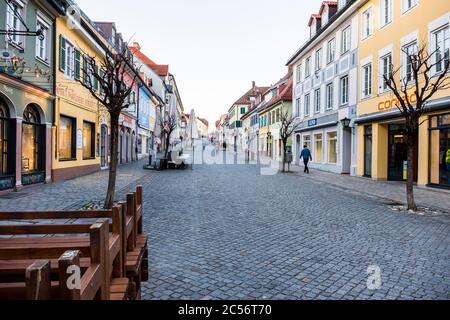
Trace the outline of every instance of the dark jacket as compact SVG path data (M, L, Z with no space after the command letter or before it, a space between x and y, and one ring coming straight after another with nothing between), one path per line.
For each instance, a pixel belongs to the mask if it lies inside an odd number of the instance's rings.
M302 150L300 157L300 159L302 158L306 160L307 159L312 161L312 157L311 152L308 148L306 148Z

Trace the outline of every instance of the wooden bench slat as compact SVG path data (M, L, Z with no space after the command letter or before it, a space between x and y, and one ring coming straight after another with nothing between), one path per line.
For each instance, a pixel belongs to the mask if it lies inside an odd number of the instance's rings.
M112 210L96 210L94 211L32 211L10 212L0 212L0 220L21 220L52 219L91 219L108 218L112 218Z

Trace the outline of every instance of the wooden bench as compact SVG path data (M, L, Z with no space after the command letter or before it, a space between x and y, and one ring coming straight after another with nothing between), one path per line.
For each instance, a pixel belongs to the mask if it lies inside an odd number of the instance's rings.
M109 228L111 232L109 239L109 273L112 277L110 283L111 291L109 297L113 299L125 298L134 299L140 298L141 281L148 281L148 265L147 236L143 234L142 221L143 223L142 187L137 187L136 192L127 195L127 201L118 204L112 210L45 212L0 212L0 221L11 220L30 220L34 222L41 220L84 219L106 218L112 220ZM89 269L90 259L87 255L91 240L86 236L74 236L72 235L85 233L90 224L74 221L69 224L57 225L53 224L0 226L0 235L61 235L57 237L26 238L0 239L0 252L9 259L2 259L0 254L0 282L15 280L24 281L24 271L33 263L33 259L48 259L51 274L58 273L59 261L55 255L60 254L66 250L78 250L82 256L79 260L80 267L84 270ZM127 295L122 294L127 286L125 275L129 282ZM35 248L42 249L42 254L33 254Z
M116 248L117 237L113 234L110 238L109 231L109 224L107 220L103 219L92 225L79 225L76 231L64 229L69 225L62 225L56 230L60 236L52 237L50 242L39 240L51 238L38 238L19 239L18 243L14 244L15 241L1 242L0 249L0 262L2 272L7 271L10 280L6 282L4 277L0 282L0 299L24 299L25 297L35 299L63 299L86 300L98 299L107 300L111 298L113 281L110 276L118 272L119 265L112 262L121 254ZM68 268L75 266L80 272L81 280L79 289L67 288L67 281L69 277ZM60 235L65 232L72 233L89 233L88 244L83 237L74 238ZM41 234L42 226L27 226L28 232L32 235ZM29 259L50 259L57 261L56 265L49 260L38 260L24 270L23 267L27 265ZM35 271L37 280L31 282L30 271L36 270L36 266L41 267L40 271ZM16 232L13 227L8 234L14 234L19 233L23 235L24 231ZM66 251L68 245L77 250ZM84 257L83 266L80 260L80 256ZM21 277L25 277L25 281L21 281ZM122 295L126 296L126 289ZM41 288L45 288L42 292Z

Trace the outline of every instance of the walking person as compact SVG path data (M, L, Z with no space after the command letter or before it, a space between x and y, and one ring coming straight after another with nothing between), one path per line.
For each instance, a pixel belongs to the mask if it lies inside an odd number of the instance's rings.
M309 161L312 161L312 157L311 152L307 146L308 145L304 145L304 148L301 153L300 158L301 160L303 157L304 165L304 173L308 173L309 175L309 170L308 165Z

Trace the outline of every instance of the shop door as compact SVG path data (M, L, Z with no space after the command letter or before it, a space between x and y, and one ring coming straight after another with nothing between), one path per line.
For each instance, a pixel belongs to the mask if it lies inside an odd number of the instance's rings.
M364 143L364 176L368 177L372 177L372 136L373 138L372 131L372 126L366 126L365 128Z
M407 153L406 132L404 125L389 125L388 164L388 179L392 181L405 181L407 177L406 172ZM417 181L417 144L414 151L414 159L415 157L414 166L414 180Z

